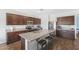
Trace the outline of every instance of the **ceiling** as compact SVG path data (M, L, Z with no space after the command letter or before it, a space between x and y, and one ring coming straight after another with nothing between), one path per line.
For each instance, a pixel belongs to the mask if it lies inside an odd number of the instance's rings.
M15 10L23 13L27 13L26 14L28 13L31 14L57 14L67 12L78 11L78 9L17 9Z

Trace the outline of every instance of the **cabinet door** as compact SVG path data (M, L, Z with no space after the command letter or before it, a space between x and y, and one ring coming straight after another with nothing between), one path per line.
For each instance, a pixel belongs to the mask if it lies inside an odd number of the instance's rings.
M56 36L58 37L62 37L62 30L56 30Z
M41 20L36 18L35 19L34 17L33 22L34 25L41 24Z
M25 25L27 25L27 19L29 18L24 16L23 23Z
M12 23L13 25L17 25L18 23L18 16L16 15L12 15Z
M9 44L20 40L21 39L19 35L19 34L28 32L28 30L23 30L25 31L22 31L10 32L7 33L7 44Z
M67 16L65 17L58 17L57 20L57 24L62 25L74 25L74 16Z
M28 17L27 20L27 24L32 24L33 26L33 22L34 22L32 17Z
M7 21L6 19L7 25L11 25L12 21L12 15L11 15L7 13L6 15Z
M17 16L18 18L18 23L16 24L20 25L23 25L24 23L24 16L19 15Z
M35 26L37 22L36 18L33 18L33 23Z
M37 24L41 24L41 20L39 19L37 19Z
M7 18L7 25L24 25L24 16L13 14L8 13L6 14Z
M62 30L62 37L69 39L75 39L75 32L73 31L66 30Z
M18 19L17 15L13 14L6 13L8 14L6 14L7 18L7 25L16 25L18 23Z
M11 33L7 33L7 44L9 44L20 40L20 38L17 32L9 32Z

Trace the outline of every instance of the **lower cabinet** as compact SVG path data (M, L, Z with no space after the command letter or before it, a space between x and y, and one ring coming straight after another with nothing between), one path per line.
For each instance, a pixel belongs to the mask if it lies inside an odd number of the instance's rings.
M56 30L56 36L58 37L62 37L62 30Z
M62 31L62 37L70 39L75 39L75 32L73 31L64 31L66 30Z
M7 44L13 43L22 39L20 37L19 34L24 33L31 32L32 31L36 31L34 30L25 30L21 31L9 32L7 34Z
M69 39L75 39L75 31L69 30L57 30L56 35L58 36L56 37L61 37Z
M8 33L7 34L7 44L13 43L20 40L20 38L17 32L10 32Z
M19 34L23 33L28 32L27 29L26 31L22 31L10 32L7 33L7 44L13 43L22 39L20 37Z

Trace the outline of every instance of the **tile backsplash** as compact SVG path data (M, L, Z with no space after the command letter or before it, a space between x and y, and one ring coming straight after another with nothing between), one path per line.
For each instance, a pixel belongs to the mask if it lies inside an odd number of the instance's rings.
M27 25L7 25L6 27L6 31L9 32L18 31L22 30L26 30ZM36 27L38 25L33 25L33 27Z
M60 29L67 30L74 29L76 27L73 25L58 25L62 28Z

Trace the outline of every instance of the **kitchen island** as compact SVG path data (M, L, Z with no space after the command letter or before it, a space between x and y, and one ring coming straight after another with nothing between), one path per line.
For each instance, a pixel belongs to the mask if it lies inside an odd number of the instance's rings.
M35 31L26 33L19 34L20 38L21 36L21 41L22 49L29 50L37 50L37 40L39 39L43 39L48 36L49 36L49 34L54 32L56 30L37 30L39 31Z

